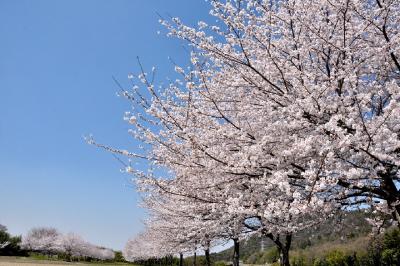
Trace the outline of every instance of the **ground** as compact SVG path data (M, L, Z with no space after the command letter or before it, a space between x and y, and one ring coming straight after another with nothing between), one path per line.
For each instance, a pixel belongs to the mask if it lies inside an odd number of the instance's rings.
M37 260L31 258L9 257L0 257L0 266L39 266L48 265L69 266L95 266L99 265L103 266L120 265L129 265L124 263L118 264L114 263L110 264L106 263L78 263L76 262L72 263L59 261L55 261Z

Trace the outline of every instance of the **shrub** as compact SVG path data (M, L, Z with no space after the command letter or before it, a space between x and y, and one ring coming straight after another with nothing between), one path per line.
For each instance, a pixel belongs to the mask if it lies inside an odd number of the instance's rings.
M256 252L258 253L254 253L249 256L245 261L246 264L257 264L259 259L262 255L262 252L260 255L260 252Z
M400 263L400 230L398 229L394 229L385 233L383 240L383 249L381 257L382 257L382 261L384 264L389 266L394 265L399 265Z
M227 264L223 261L216 261L214 264L214 266L226 266Z
M267 250L262 257L260 263L264 264L267 263L273 263L278 261L279 259L279 252L277 248L276 247L272 247Z
M302 254L298 256L293 256L291 260L291 265L294 266L306 266L310 265L307 260L307 257L304 255Z

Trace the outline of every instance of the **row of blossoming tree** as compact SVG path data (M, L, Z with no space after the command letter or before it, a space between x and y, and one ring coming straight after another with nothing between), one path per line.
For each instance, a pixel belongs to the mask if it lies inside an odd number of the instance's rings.
M234 265L238 265L238 241L250 234L261 234L271 239L276 245L280 253L282 265L289 265L289 250L293 234L321 222L343 208L363 208L393 217L393 221L400 221L400 193L398 188L400 159L400 34L400 1L396 0L228 0L211 2L210 14L218 19L214 26L201 21L197 27L189 27L176 18L160 21L169 29L169 34L189 42L191 63L188 68L174 67L181 77L165 86L154 86L154 69L149 74L142 69L137 81L131 76L133 87L120 93L132 103L132 110L126 113L126 119L132 126L131 135L143 143L142 150L134 152L97 145L135 160L145 160L151 163L148 171L141 171L129 165L126 170L135 176L139 189L144 195L143 203L150 213L145 232L128 243L125 252L126 258L133 260L188 252L203 248L209 263L209 248L234 239L235 250Z
M31 229L22 239L21 248L25 250L42 253L48 255L61 254L65 254L67 259L81 259L79 258L102 260L110 260L114 259L114 251L110 249L99 247L86 241L80 236L74 233L62 234L57 230L53 228L40 227Z

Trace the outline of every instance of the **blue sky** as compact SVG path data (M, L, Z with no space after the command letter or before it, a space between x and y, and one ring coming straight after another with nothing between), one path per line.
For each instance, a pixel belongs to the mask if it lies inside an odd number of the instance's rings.
M168 55L179 63L187 63L187 55L180 41L165 37L165 30L159 24L156 12L166 16L170 15L179 17L190 26L201 20L208 20L209 4L201 0L27 0L0 0L0 206L0 223L6 225L12 234L23 234L35 226L53 226L64 232L75 232L94 243L121 250L128 238L139 232L142 228L141 221L145 216L145 212L137 206L139 198L129 181L129 176L120 172L121 165L108 153L86 144L83 139L84 135L93 134L98 141L134 151L137 145L127 134L128 125L123 121L123 113L129 110L128 103L115 95L118 89L112 79L113 75L123 84L128 85L127 74L138 71L136 56L140 57L145 66L149 69L153 66L158 67L158 81L174 74ZM159 29L163 34L157 35Z

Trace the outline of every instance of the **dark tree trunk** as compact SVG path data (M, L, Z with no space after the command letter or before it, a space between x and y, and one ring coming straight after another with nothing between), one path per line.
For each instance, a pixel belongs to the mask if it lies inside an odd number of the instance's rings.
M194 252L193 261L193 266L196 266L196 252Z
M292 234L286 234L285 236L285 240L284 244L280 239L280 237L279 235L275 237L273 234L270 233L264 234L273 241L277 247L280 255L280 265L283 266L290 266L289 253L290 248L292 239Z
M239 260L240 256L239 251L239 239L237 238L235 238L233 239L234 243L234 247L233 262L233 266L239 266Z
M397 225L400 230L400 205L396 205L395 208L393 215L395 220L397 221Z
M290 266L289 256L289 252L292 240L292 234L287 234L285 237L285 243L282 250L282 260L281 265L286 266Z
M183 266L183 253L180 253L179 256L179 266Z
M289 251L288 249L284 247L285 248L283 248L279 250L280 254L280 265L283 266L290 266L289 255Z
M205 248L205 256L206 262L206 266L211 266L210 253L210 251L208 247L206 250Z

